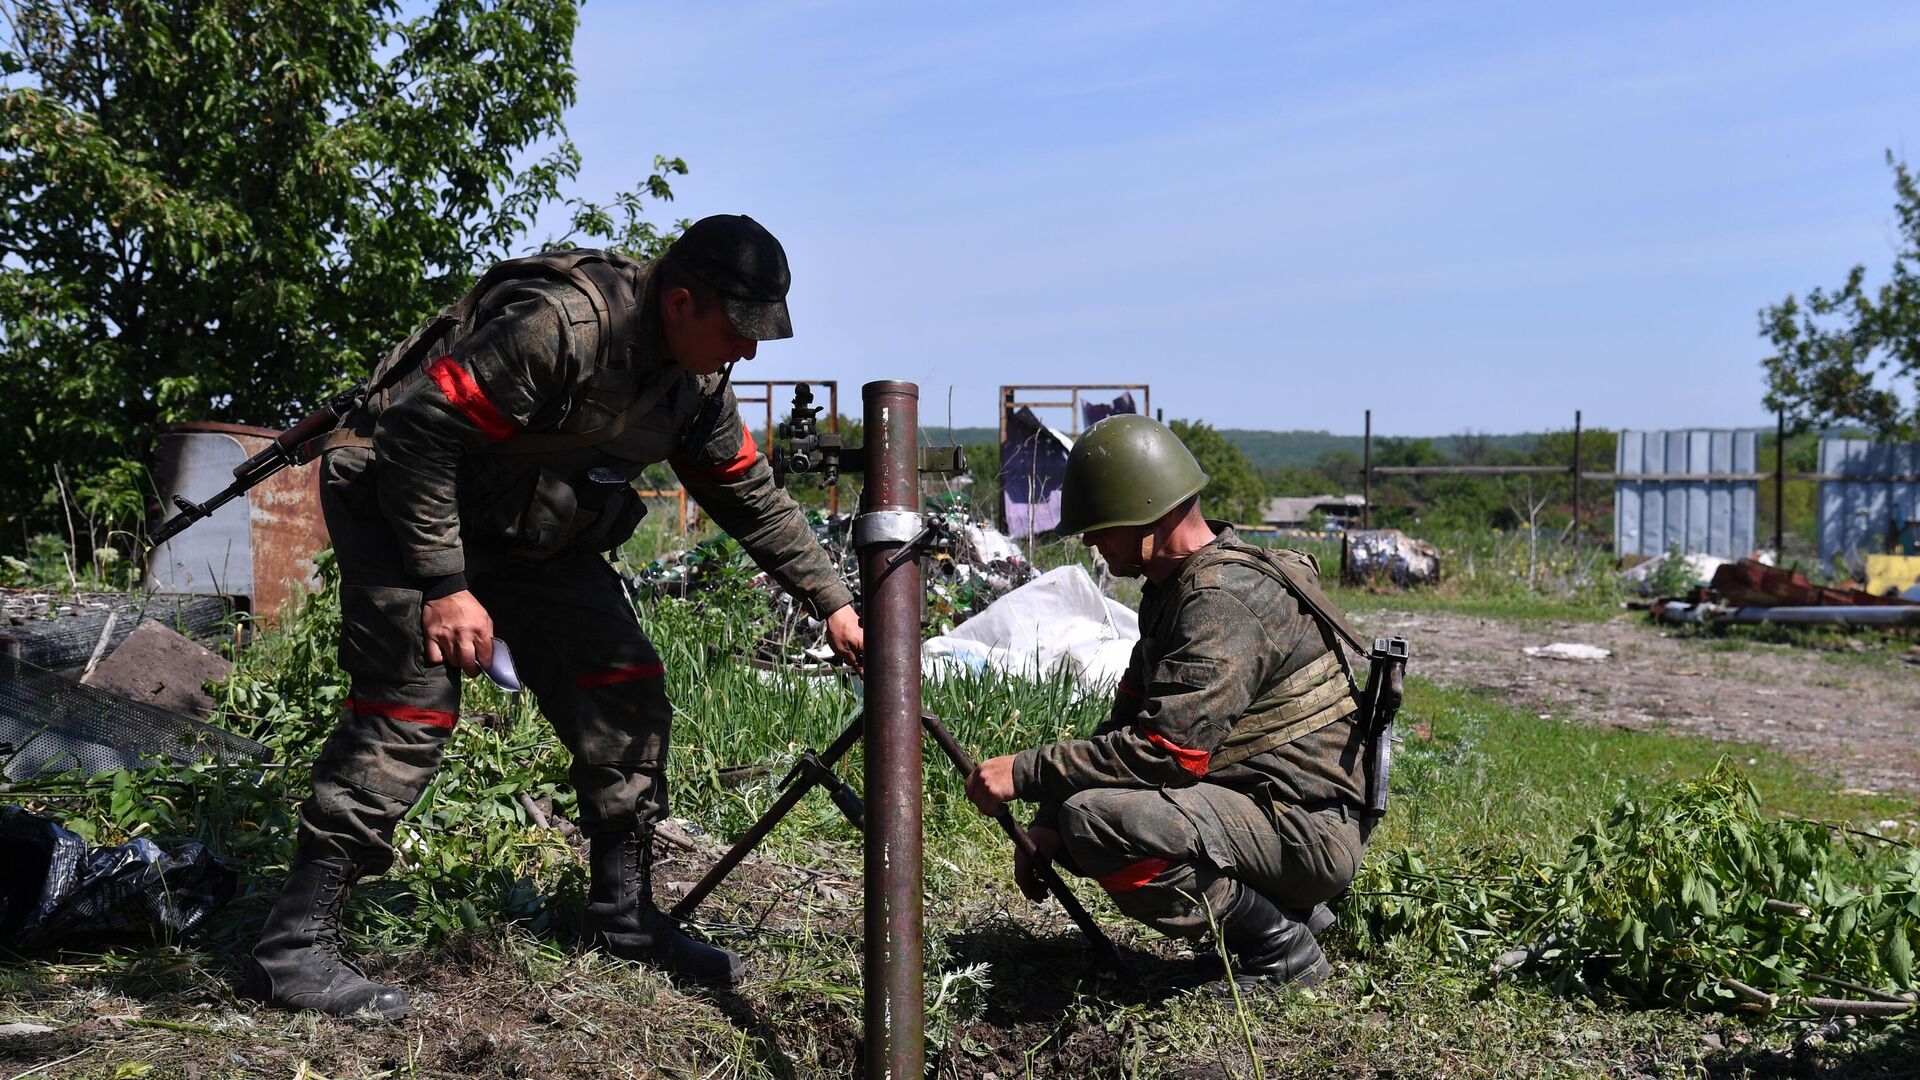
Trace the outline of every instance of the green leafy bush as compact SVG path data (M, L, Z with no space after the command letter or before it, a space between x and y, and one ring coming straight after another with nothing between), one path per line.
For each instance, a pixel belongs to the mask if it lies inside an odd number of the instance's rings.
M1807 1013L1806 997L1890 996L1914 990L1914 947L1920 943L1920 851L1908 844L1811 821L1766 817L1753 785L1724 759L1707 776L1676 785L1661 797L1622 800L1582 831L1557 858L1488 852L1474 866L1430 867L1413 851L1398 851L1370 862L1355 885L1356 902L1346 912L1364 950L1395 941L1456 959L1485 959L1500 949L1499 971L1529 965L1563 992L1612 992L1640 1002L1720 1009L1759 1003L1735 983L1778 997L1782 1012Z

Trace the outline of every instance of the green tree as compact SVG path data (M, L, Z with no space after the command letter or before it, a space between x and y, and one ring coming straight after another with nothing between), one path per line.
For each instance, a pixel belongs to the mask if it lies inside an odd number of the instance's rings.
M561 196L581 164L561 121L576 89L570 54L577 0L442 0L408 18L395 0L0 0L0 401L0 515L18 515L51 489L55 463L74 476L96 476L148 457L155 428L171 421L209 419L282 426L361 374L427 313L457 297L486 263L527 250L526 234L543 208L560 204L576 238L599 237L647 250L668 236L639 219L639 191L600 205ZM659 158L643 195L662 200L685 163Z
M1764 360L1769 386L1764 402L1768 408L1784 411L1795 426L1823 426L1852 422L1868 425L1889 439L1920 436L1920 401L1904 404L1893 386L1920 383L1920 179L1889 151L1886 161L1894 169L1899 238L1889 279L1876 290L1866 287L1866 266L1856 264L1838 290L1812 289L1802 303L1792 295L1760 312L1761 333L1776 351Z
M1261 521L1266 499L1266 486L1245 455L1221 433L1205 423L1174 420L1168 426L1187 446L1209 477L1209 483L1201 493L1202 509L1209 514L1239 523L1257 523Z

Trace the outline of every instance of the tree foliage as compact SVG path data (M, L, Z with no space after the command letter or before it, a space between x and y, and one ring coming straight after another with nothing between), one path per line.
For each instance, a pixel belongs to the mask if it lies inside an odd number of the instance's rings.
M581 166L561 120L576 91L570 55L577 0L438 0L425 10L387 0L0 0L0 204L0 426L10 434L0 454L0 515L18 515L50 488L54 462L76 476L98 475L117 461L146 461L154 429L169 422L208 419L281 426L358 376L424 316L462 293L478 267L524 250L526 233ZM639 218L639 192L603 204L566 200L574 237L598 236L646 249L665 236ZM669 199L666 176L686 171L679 160L659 159L644 194Z
M1168 425L1194 455L1210 480L1200 494L1202 510L1209 515L1240 523L1257 523L1262 521L1266 498L1266 486L1243 452L1217 430L1203 422L1174 420Z
M1888 280L1876 289L1866 287L1866 266L1855 265L1837 290L1812 289L1803 303L1792 295L1760 312L1761 332L1776 351L1764 361L1768 379L1767 407L1784 411L1797 426L1824 426L1850 422L1866 424L1890 439L1920 435L1920 394L1910 393L1905 402L1895 386L1904 383L1910 391L1920 390L1920 179L1889 151L1886 159L1894 171L1899 244Z

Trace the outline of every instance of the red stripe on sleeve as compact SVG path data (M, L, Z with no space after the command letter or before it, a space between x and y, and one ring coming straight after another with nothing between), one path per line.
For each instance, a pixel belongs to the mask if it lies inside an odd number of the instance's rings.
M1209 770L1211 753L1207 751L1188 749L1177 746L1159 734L1147 734L1147 740L1172 755L1184 770L1196 777L1204 777Z
M730 481L744 475L758 457L757 443L743 419L742 424L742 443L736 455L728 461L715 466L703 467L688 467L683 470L698 479L714 481Z
M664 664L658 661L625 666L579 675L576 680L577 686L584 689L589 689L635 681L664 678Z
M490 441L499 441L513 434L517 429L517 425L501 413L485 395L473 377L452 356L443 356L428 366L427 373L451 404L479 428Z
M1138 700L1142 700L1142 695L1138 689L1129 685L1124 679L1117 684L1117 691L1121 694L1133 699Z
M349 698L345 703L346 708L358 715L374 715L449 730L455 727L457 716L455 712L422 708L394 703L371 701Z
M1133 864L1113 873L1095 878L1099 885L1109 893L1121 893L1133 891L1147 884L1164 871L1171 865L1167 859L1149 858Z

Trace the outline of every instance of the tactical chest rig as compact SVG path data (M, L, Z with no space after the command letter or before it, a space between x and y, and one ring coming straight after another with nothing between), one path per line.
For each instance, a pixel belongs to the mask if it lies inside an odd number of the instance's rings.
M1245 709L1210 760L1215 767L1237 763L1286 745L1359 712L1370 742L1367 782L1366 829L1384 814L1392 725L1400 703L1402 675L1409 651L1403 638L1377 639L1370 646L1317 585L1317 568L1310 557L1301 553L1222 542L1181 569L1184 578L1204 567L1224 564L1247 567L1277 582L1317 625L1329 651L1276 683ZM1356 689L1342 642L1371 661L1365 693Z

